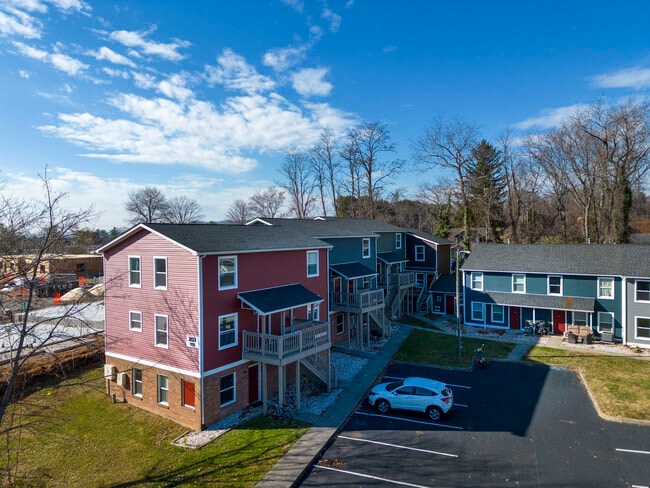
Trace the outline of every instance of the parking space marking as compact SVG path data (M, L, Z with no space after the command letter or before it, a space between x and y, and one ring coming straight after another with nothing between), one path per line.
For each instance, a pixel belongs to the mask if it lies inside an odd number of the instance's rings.
M375 444L402 449L410 450L439 455L444 456L457 458L458 455L417 448L388 443L366 439L360 438L356 438L344 436L339 435L338 438L355 441Z
M418 485L410 483L374 476L347 470L344 470L326 466L321 466L317 464L313 467L328 470L343 473L355 476L381 481L398 485L411 487L414 488L433 488L423 485Z
M472 389L472 387L463 385L452 384L450 383L444 383L448 386L465 389ZM383 379L400 380L405 379L402 377L384 376Z
M462 407L469 408L469 406L464 404L454 403L453 405L457 407Z
M616 451L623 452L631 453L642 454L650 455L650 451L633 450L616 448Z
M390 416L378 414L368 413L358 411L354 414L376 417L391 419L399 420L407 422L437 426L444 427L452 429L463 430L463 428L461 427L424 421L415 420L393 416Z

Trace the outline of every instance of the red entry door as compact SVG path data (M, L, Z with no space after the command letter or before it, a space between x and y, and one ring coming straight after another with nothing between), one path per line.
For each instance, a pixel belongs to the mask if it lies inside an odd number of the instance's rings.
M520 307L510 307L510 328L513 329L520 329L521 322L520 313Z
M455 297L452 295L446 295L446 309L445 313L449 315L456 315L455 302Z
M566 312L562 310L553 310L553 323L554 333L559 334L564 334L566 331Z
M254 403L260 400L259 395L259 363L249 367L248 370L248 380L249 402L250 404Z

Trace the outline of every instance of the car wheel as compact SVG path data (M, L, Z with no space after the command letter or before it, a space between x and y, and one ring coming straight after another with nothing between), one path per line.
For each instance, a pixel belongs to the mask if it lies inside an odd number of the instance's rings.
M376 404L376 407L379 412L384 414L389 412L390 408L390 404L385 400L378 400Z
M426 413L430 419L436 421L440 419L442 415L441 409L435 406L431 406L427 408Z

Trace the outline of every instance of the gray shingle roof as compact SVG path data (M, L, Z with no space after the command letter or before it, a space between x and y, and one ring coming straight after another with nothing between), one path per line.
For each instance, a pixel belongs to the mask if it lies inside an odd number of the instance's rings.
M555 244L477 244L462 266L463 271L486 271L594 275L641 277L650 277L650 246L623 244L614 245L602 244L577 244L573 245Z
M330 265L330 269L346 279L350 279L376 275L376 271L373 270L362 264L356 262L354 263L350 263L334 265Z
M403 262L407 262L409 260L394 252L391 251L387 252L382 252L377 254L377 258L384 263L391 264Z
M271 314L298 307L303 307L313 303L319 303L323 301L321 297L299 284L289 285L238 293L238 298L254 309L257 312L262 315Z
M404 232L404 230L398 227L380 220L368 219L359 219L326 217L328 218L310 219L292 219L264 218L258 219L274 226L280 226L294 229L300 231L317 238L338 237L376 237L376 233L381 232Z
M456 289L456 278L455 274L445 274L447 275L442 275L436 280L431 289L431 290L435 292L450 293L455 293Z
M594 312L595 298L575 297L555 296L498 292L488 291L484 293L489 296L496 304L510 306L540 308L545 309L564 310Z
M426 232L415 229L407 229L406 232L418 238L436 243L436 244L443 245L447 244L451 245L455 243L452 241L435 236Z

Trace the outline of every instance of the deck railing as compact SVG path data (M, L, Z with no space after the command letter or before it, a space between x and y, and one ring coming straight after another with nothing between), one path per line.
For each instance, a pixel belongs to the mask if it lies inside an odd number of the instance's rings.
M401 287L408 286L415 286L415 272L403 272L405 273L392 274L388 276L388 282L389 286L397 286Z
M243 331L243 353L245 358L247 354L252 354L264 356L276 359L282 359L292 355L299 355L308 354L310 350L327 344L331 342L329 324L325 322L316 322L311 326L306 326L300 330L279 336L247 331Z
M384 304L384 290L373 290L364 292L354 293L333 292L333 304L337 306L344 306L353 309L362 310Z

